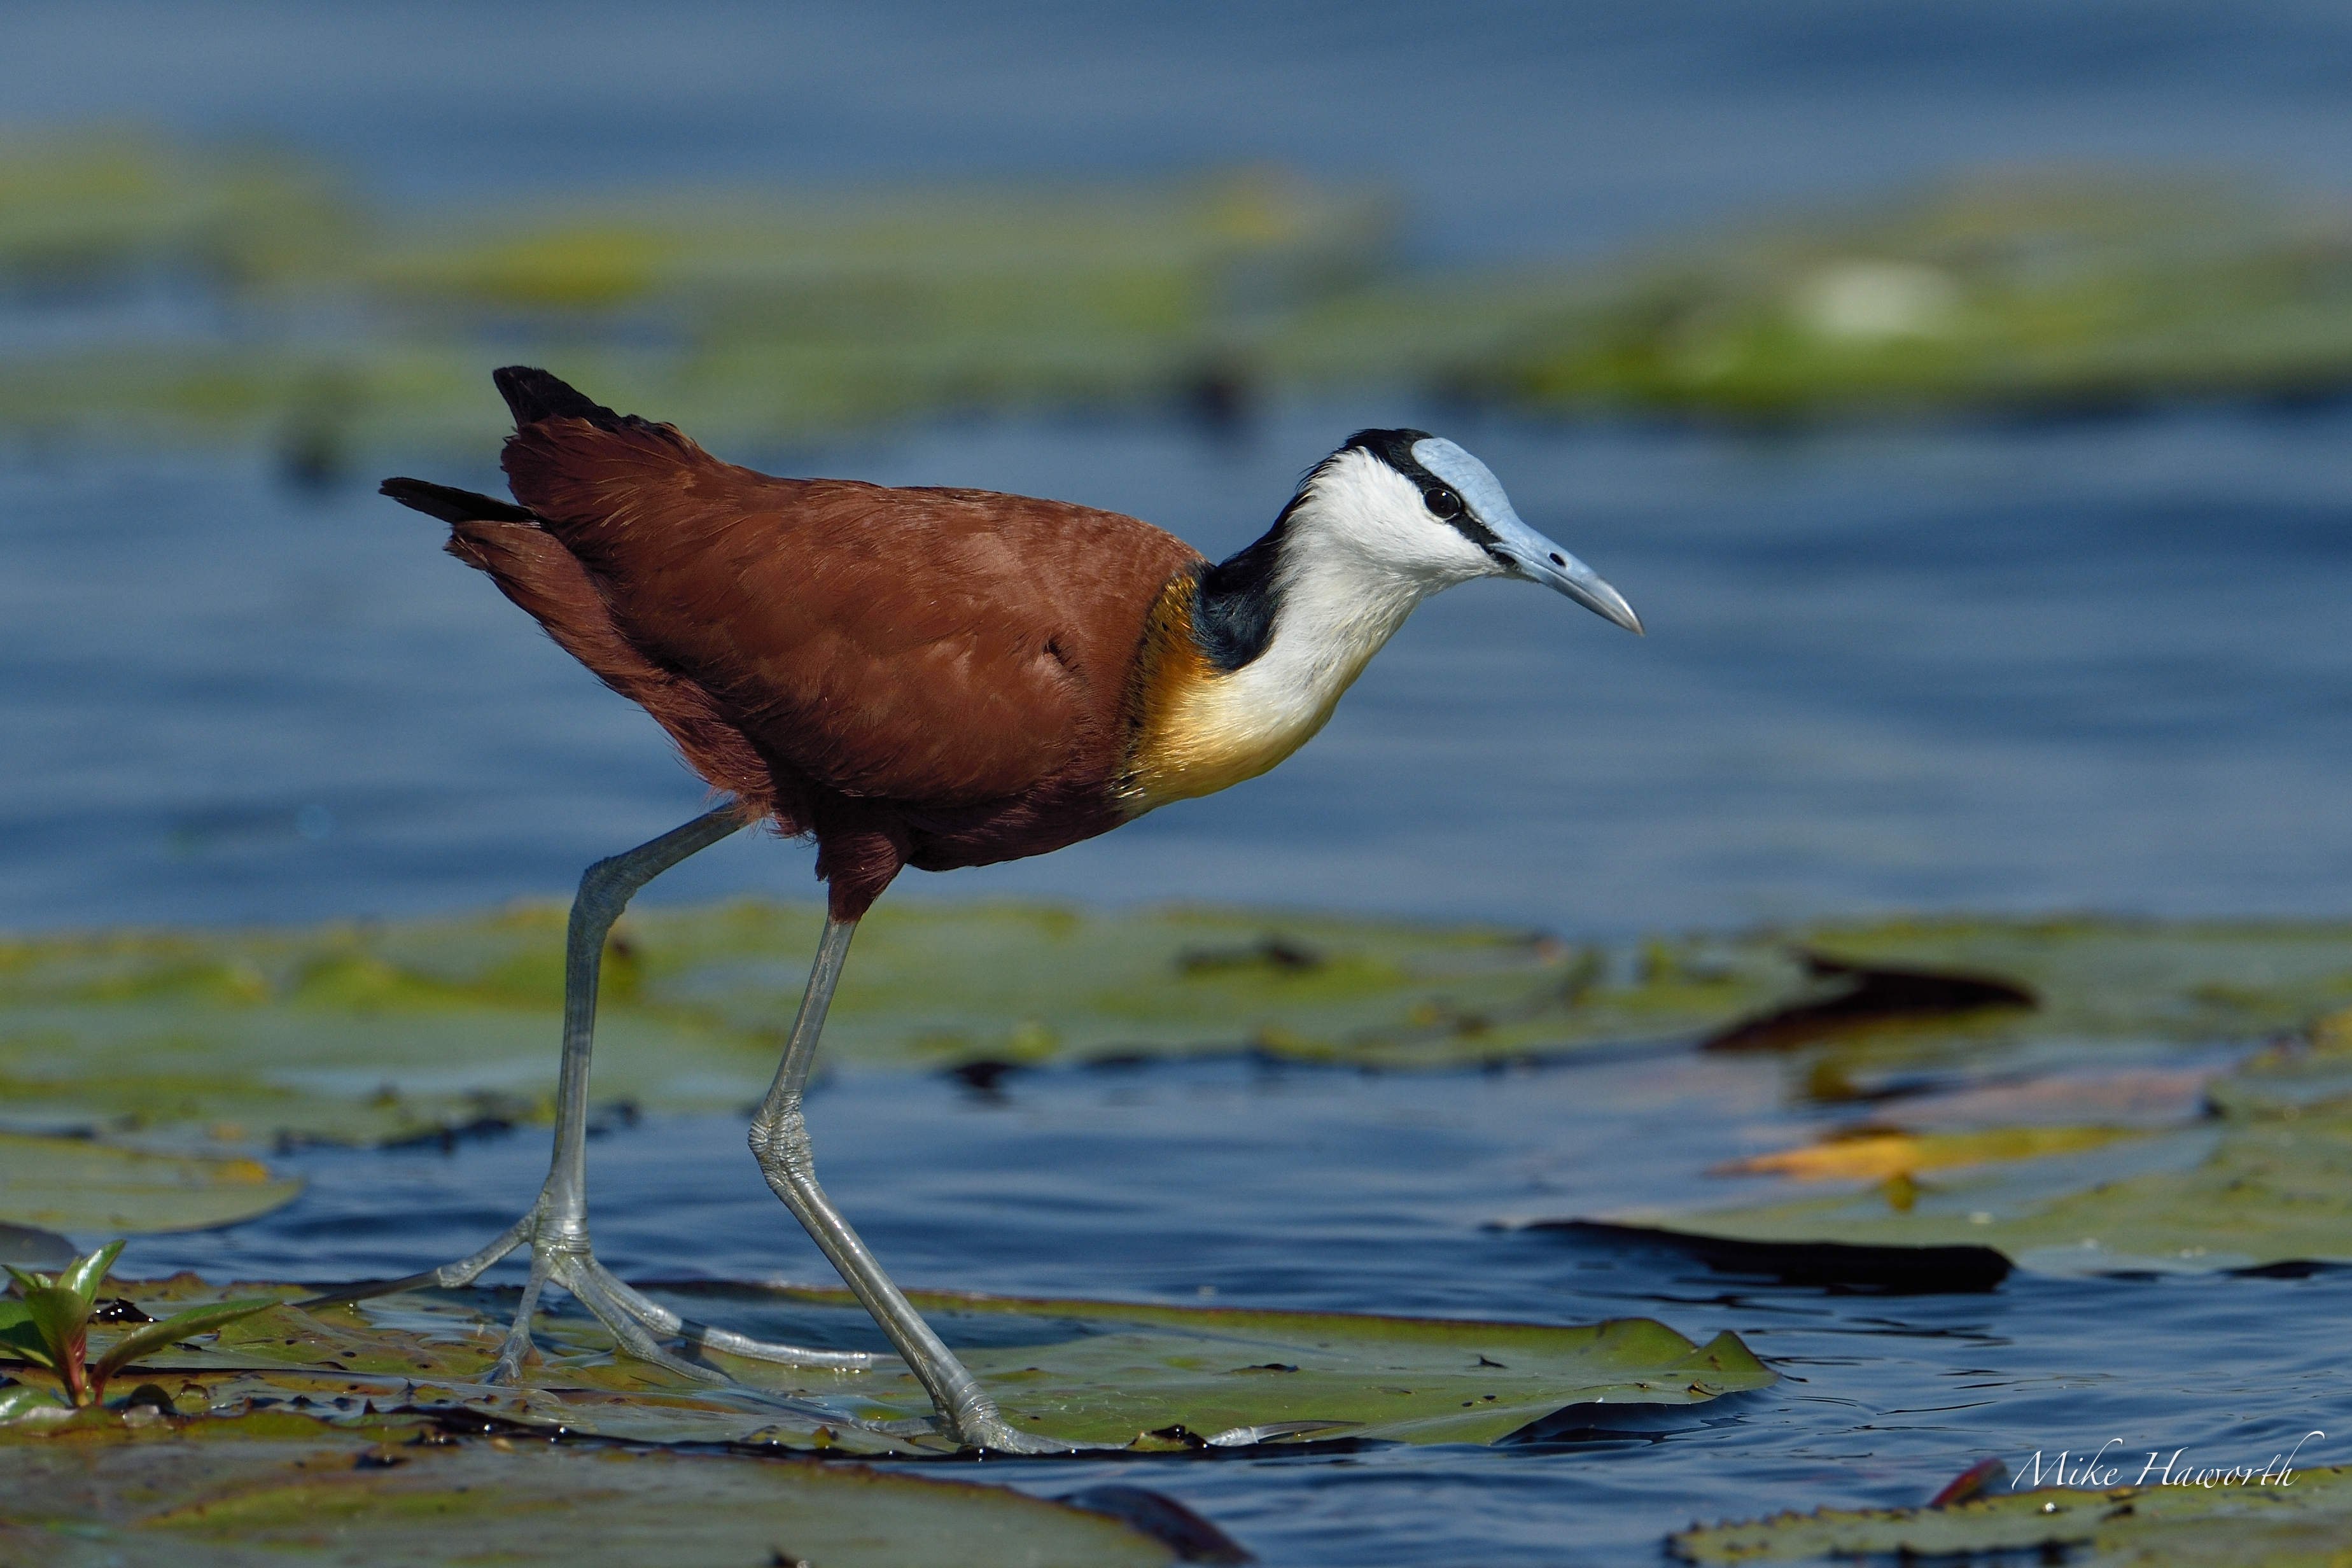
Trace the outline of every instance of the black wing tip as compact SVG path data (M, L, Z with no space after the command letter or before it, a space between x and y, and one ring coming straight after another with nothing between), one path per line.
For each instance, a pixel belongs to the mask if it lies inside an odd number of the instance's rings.
M493 381L509 407L519 430L550 418L579 418L603 428L614 428L625 423L622 415L593 401L543 368L511 364L493 371Z
M450 524L476 521L534 522L535 516L525 509L486 495L410 478L390 478L381 483L379 493L404 505Z

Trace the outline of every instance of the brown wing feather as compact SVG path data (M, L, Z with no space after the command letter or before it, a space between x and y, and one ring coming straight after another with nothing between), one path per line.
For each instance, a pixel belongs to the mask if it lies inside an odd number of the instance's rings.
M706 693L648 660L622 637L583 566L560 542L531 522L453 517L448 552L487 573L509 599L538 620L554 640L617 692L641 704L662 724L692 767L714 786L733 793L752 816L774 816L787 833L805 831L810 825L805 802L780 796L770 769L743 735L717 713Z
M670 427L554 416L527 426L509 439L504 460L515 494L584 566L618 631L646 662L687 679L770 761L829 791L936 810L1001 799L1087 773L1106 780L1118 764L1123 687L1152 601L1169 575L1200 559L1187 545L1134 519L1068 504L967 490L896 489L847 481L782 479L719 462Z

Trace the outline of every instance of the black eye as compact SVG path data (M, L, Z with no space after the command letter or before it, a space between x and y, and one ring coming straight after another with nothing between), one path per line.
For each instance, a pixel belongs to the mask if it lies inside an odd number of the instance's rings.
M1464 510L1463 502L1458 495L1450 489L1443 486L1435 486L1424 491L1424 503L1433 514L1442 519L1451 519L1460 515Z

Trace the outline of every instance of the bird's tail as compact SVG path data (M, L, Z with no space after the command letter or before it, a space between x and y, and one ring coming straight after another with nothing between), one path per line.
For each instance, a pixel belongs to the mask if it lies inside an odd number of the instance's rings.
M605 430L647 426L648 422L635 416L625 416L590 398L544 369L512 364L493 371L493 381L507 404L519 431L548 419L576 418Z
M615 519L651 497L673 497L725 468L671 425L623 415L595 402L541 368L509 365L494 372L494 381L514 416L517 430L506 440L501 458L513 494L535 521L593 563L603 556L599 541L615 528Z
M475 492L409 478L391 478L382 483L379 492L407 507L452 524L476 521L533 522L537 520L527 509Z

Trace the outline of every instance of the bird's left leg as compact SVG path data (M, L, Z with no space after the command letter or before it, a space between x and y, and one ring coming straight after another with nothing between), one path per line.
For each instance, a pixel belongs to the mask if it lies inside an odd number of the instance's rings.
M1064 1452L1070 1447L1012 1429L977 1382L910 1304L817 1184L802 1104L818 1038L857 922L829 918L775 1079L751 1125L749 1142L769 1184L803 1225L929 1394L944 1432L968 1447L1015 1453Z
M866 1367L874 1358L864 1352L822 1351L776 1344L686 1320L615 1279L592 1254L586 1219L585 1160L589 1072L603 952L611 928L636 891L658 874L740 829L744 818L732 806L717 809L635 848L593 864L582 878L568 925L563 1041L551 1170L533 1207L489 1245L467 1258L412 1276L328 1292L300 1304L321 1305L419 1289L464 1287L517 1247L531 1248L531 1269L520 1306L488 1377L493 1382L514 1382L531 1346L530 1329L541 1291L549 1282L561 1286L598 1318L632 1353L702 1382L725 1383L724 1373L676 1356L656 1342L676 1336L700 1347L798 1366Z

